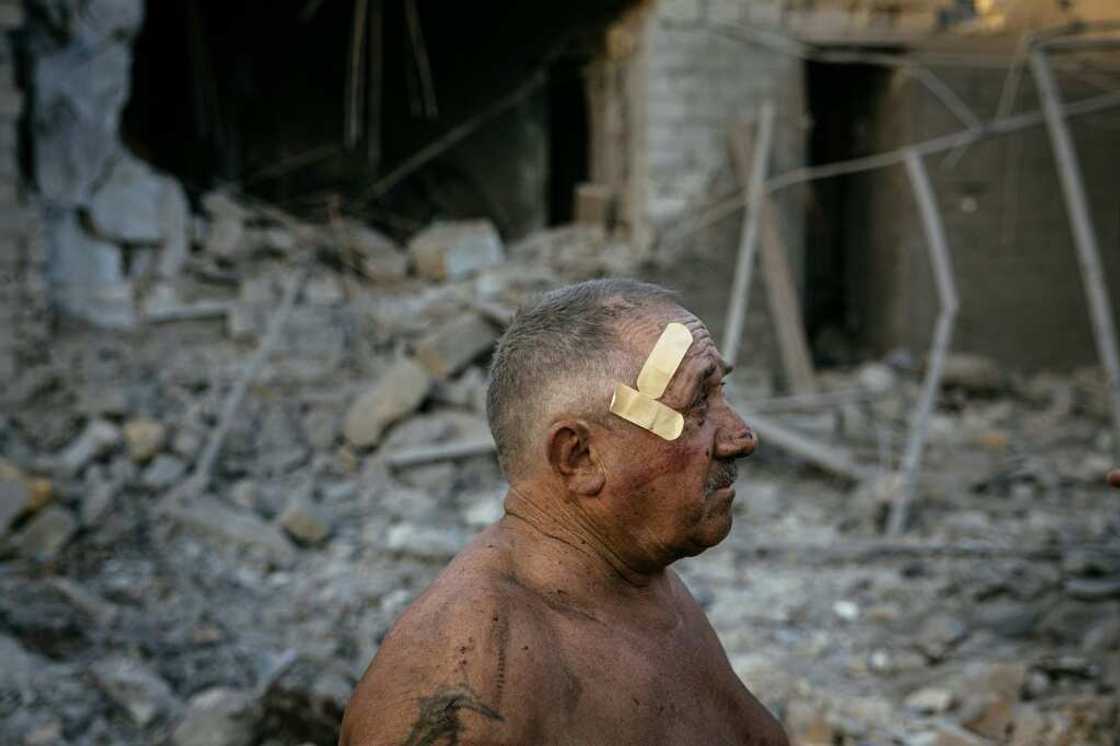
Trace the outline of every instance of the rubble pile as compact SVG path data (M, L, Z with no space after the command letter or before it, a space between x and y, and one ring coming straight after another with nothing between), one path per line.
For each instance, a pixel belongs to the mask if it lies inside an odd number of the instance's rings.
M506 246L487 221L434 224L402 244L356 221L339 219L317 226L212 193L190 222L191 243L174 268L135 276L130 291L137 326L130 332L64 324L42 366L22 371L0 398L0 744L170 743L180 746L279 746L334 743L345 700L393 620L475 531L499 517L504 490L484 418L487 357L504 324L526 296L577 278L634 272L626 251L593 227L566 225ZM911 533L900 547L882 542L883 494L839 480L765 448L741 471L736 526L727 542L678 568L719 632L736 670L802 744L1114 744L1120 667L1120 514L1102 484L1110 453L1105 382L1096 372L1016 378L981 360L959 358L947 364L946 388L934 419ZM821 374L824 388L841 394L810 403L775 399L747 375L735 381L747 409L779 413L793 428L842 444L865 462L891 472L920 384L918 369L897 355L886 362ZM298 277L291 314L279 325L283 300Z

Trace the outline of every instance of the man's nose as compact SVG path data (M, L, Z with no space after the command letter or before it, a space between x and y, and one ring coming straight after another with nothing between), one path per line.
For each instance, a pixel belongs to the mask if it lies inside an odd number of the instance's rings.
M718 458L743 458L752 454L758 446L758 439L753 430L731 406L724 406L721 415L724 419L717 430L715 451Z

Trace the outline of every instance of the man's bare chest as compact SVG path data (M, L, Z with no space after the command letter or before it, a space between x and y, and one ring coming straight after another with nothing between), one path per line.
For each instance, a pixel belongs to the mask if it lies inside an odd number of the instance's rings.
M630 744L728 744L785 745L780 727L754 699L730 669L719 644L687 629L639 634L632 630L600 628L590 635L585 627L560 635L557 651L566 694L564 711L556 713L572 743L623 745Z

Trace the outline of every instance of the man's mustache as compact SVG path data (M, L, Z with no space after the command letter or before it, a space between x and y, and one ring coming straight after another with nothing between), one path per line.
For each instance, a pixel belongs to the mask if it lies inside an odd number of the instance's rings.
M738 467L736 461L716 461L708 477L706 485L706 492L710 494L717 490L733 485L737 479L738 475Z

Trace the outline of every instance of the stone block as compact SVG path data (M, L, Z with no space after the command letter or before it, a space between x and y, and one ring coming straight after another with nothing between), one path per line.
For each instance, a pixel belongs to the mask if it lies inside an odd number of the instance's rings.
M462 279L481 269L499 264L504 260L504 248L496 229L488 220L436 223L415 235L409 243L409 253L418 275L427 279L439 281Z
M121 434L119 429L108 421L96 419L88 424L83 432L69 445L61 453L58 460L58 466L63 473L69 476L77 475L87 464L112 450L121 442Z
M140 418L131 420L124 425L123 432L129 456L134 462L139 463L147 462L163 448L166 442L167 431L165 426L154 420Z
M172 734L171 746L251 746L255 741L256 727L261 711L258 697L251 691L218 687L204 690L190 699L184 717Z
M90 668L95 683L111 701L127 713L134 723L142 727L147 725L159 715L169 712L175 705L174 695L167 682L140 662L124 656L113 656L96 662Z
M358 222L348 220L339 224L337 230L344 249L352 253L358 264L358 268L368 279L378 282L398 280L405 277L408 271L408 256L402 248L386 235Z
M31 508L31 493L25 481L21 478L14 476L0 476L0 536L5 535L13 522Z
M409 358L401 358L391 365L374 385L354 401L344 421L343 434L350 444L360 449L375 446L380 440L385 428L416 410L425 399L432 384L431 377L426 369Z
M323 542L329 534L331 529L329 520L318 506L306 499L296 499L289 502L279 519L279 523L291 537L304 544L314 545Z
M498 338L498 334L490 324L475 314L466 314L455 319L424 337L416 346L416 358L437 379L444 380L457 373L481 355L491 349Z
M48 277L51 299L64 312L105 328L132 328L138 323L132 287L125 275L122 252L119 247L88 235L79 223L76 212L67 212L48 221Z
M47 560L53 558L70 540L78 529L77 521L69 511L58 507L51 507L38 513L23 529L17 540L18 551L21 556L37 560Z
M385 547L391 551L432 559L445 559L455 555L466 543L467 537L464 531L457 527L449 527L423 526L410 523L398 523L390 528L385 538Z
M99 182L91 198L88 213L91 226L99 236L113 242L157 245L162 237L161 207L170 179L159 174L146 163L126 152L121 152L112 162L104 180Z
M231 545L252 552L263 554L265 558L279 562L289 561L293 555L293 546L277 528L265 522L253 513L233 509L210 497L201 497L187 506L175 505L166 508L170 517L184 527L223 545Z
M162 490L172 487L182 479L186 472L187 468L185 463L177 457L167 454L159 454L144 471L140 481L146 487L153 490Z

